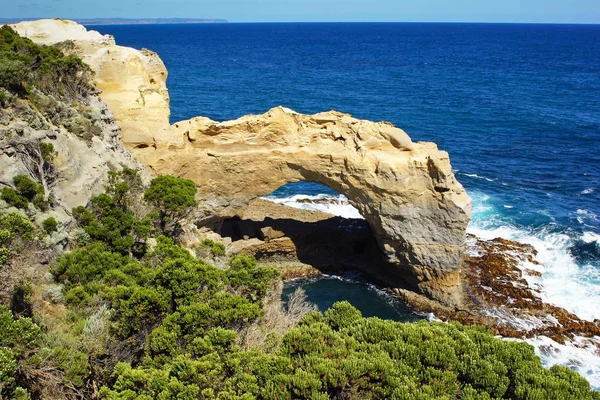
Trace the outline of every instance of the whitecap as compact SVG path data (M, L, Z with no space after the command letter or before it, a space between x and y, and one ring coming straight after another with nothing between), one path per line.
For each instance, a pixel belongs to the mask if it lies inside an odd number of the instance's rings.
M590 194L594 192L594 189L592 188L588 188L584 190L580 193L583 195L588 194Z
M581 240L585 242L586 243L591 243L595 242L600 245L600 234L593 232L584 232L582 236L581 235Z
M490 182L494 182L496 180L487 177L476 175L478 174L461 173L464 175L470 177L479 179L483 179Z
M350 219L364 219L356 208L349 203L348 199L344 195L332 196L324 194L314 195L305 195L299 194L288 197L280 198L270 196L262 197L264 199L280 204L296 208L315 211L319 211Z

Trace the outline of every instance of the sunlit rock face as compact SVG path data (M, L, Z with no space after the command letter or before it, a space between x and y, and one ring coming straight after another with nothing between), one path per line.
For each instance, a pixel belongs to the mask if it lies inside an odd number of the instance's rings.
M237 120L219 123L205 118L196 118L174 124L168 135L160 138L150 146L138 149L135 153L139 160L157 174L172 174L186 177L198 183L203 214L226 217L238 214L252 201L273 191L286 183L305 180L321 183L346 196L368 222L390 263L390 272L402 278L428 295L448 303L457 303L458 273L466 226L470 219L471 200L452 172L447 152L438 150L434 143L413 143L405 132L387 123L377 123L361 120L334 111L312 115L303 115L279 106L259 116L249 115Z
M166 87L167 71L162 61L155 52L144 49L140 50L116 45L113 36L103 35L95 31L89 31L84 27L72 21L57 19L46 19L34 21L26 21L11 26L22 36L26 36L37 43L49 45L72 40L74 46L62 46L66 51L77 55L95 71L93 82L102 92L100 97L109 107L121 127L121 139L128 147L132 148L141 143L151 143L154 137L163 135L169 128L170 107L168 91Z
M370 225L380 247L388 259L390 277L399 277L424 294L448 304L460 303L460 263L466 228L471 216L471 200L452 172L448 154L432 143L414 143L404 131L384 122L378 123L356 119L349 115L333 111L310 115L303 115L282 107L275 108L262 115L249 115L233 121L217 122L201 117L169 125L169 98L166 86L167 71L157 54L145 50L140 51L116 45L111 37L89 32L71 21L45 20L17 24L17 30L45 43L59 42L73 34L75 52L96 71L95 83L103 91L102 98L109 106L122 129L121 139L154 174L170 174L191 179L199 186L200 213L202 218L225 218L239 214L251 201L268 194L286 183L307 180L327 185L348 198Z

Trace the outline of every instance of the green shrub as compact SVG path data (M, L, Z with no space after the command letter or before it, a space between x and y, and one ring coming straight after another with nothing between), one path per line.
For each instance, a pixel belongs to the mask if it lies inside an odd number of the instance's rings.
M32 356L37 348L39 343L41 333L39 327L33 323L31 319L27 318L14 319L13 314L4 306L0 305L0 349L0 398L11 398L23 395L23 389L20 390L15 384L19 366L25 359Z
M18 175L13 178L13 182L15 185L16 191L10 188L5 187L2 191L2 199L6 201L9 204L18 208L26 209L30 201L32 203L41 210L47 210L47 204L44 198L44 189L42 185L37 183L26 175Z
M22 196L28 199L26 200L32 201L39 192L43 193L43 187L27 176L25 175L16 175L13 179L17 192Z
M209 247L210 249L211 254L216 257L221 256L225 256L226 252L226 248L224 244L222 243L216 242L210 239L206 238L203 242L203 245Z
M274 268L265 267L257 264L256 260L252 257L241 255L237 255L230 260L230 268L226 271L226 275L230 284L235 287L237 292L253 301L261 301L266 295L272 281L279 276L279 272Z
M49 162L52 160L54 153L54 147L52 143L50 143L40 142L39 145L42 156L45 161Z
M46 219L42 222L43 228L46 233L50 234L57 231L58 225L57 221L54 217L50 217Z
M273 353L244 352L235 346L235 332L229 331L226 324L216 328L204 328L216 313L213 305L197 304L186 307L166 318L164 324L150 335L148 353L155 360L136 368L124 363L115 368L115 384L101 389L101 398L114 399L137 396L174 398L181 393L207 393L219 398L291 399L296 398L327 399L333 398L396 399L541 399L600 400L600 394L591 390L588 382L576 373L563 367L544 368L530 345L523 343L502 341L483 329L455 324L419 322L403 323L361 317L359 312L347 303L338 303L323 317L317 313L305 317L300 325L285 334L280 349ZM182 343L188 343L187 350L179 348ZM173 385L173 378L177 378L177 385Z
M15 213L1 214L0 217L0 266L7 263L11 255L18 253L23 242L25 242L33 239L32 234L34 227L30 220L26 217L18 213L14 212Z
M190 209L196 205L195 194L197 189L195 183L191 180L169 176L159 176L151 181L150 187L144 193L144 199L155 207L158 212L159 221L161 230L170 232L176 229L178 222Z
M23 61L17 60L5 59L0 60L0 86L7 88L20 88L23 84L27 77L28 66Z
M7 24L0 28L0 86L20 95L30 92L32 87L36 87L44 93L60 97L75 98L85 96L90 89L89 78L92 71L78 57L70 55L66 57L58 47L40 45L33 43L30 39L21 37Z
M27 199L23 196L19 194L13 189L8 187L3 187L0 198L10 205L17 208L26 209L29 203Z

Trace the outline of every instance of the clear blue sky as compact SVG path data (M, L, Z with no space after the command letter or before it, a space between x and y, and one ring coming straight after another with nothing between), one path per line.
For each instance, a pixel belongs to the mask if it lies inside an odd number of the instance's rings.
M519 22L600 23L600 0L393 0L1 0L0 18L60 17L65 18L90 18L111 17L134 18L180 17L201 18L224 18L232 22L343 21L389 21L408 22L431 21L456 22Z

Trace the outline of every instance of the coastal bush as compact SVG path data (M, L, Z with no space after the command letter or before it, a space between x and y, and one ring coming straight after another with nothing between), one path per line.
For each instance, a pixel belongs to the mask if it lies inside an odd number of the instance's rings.
M152 180L150 186L144 193L144 199L157 209L160 227L163 232L167 231L171 234L181 220L191 208L197 205L195 198L197 188L194 182L190 180L171 176L160 176Z
M0 28L0 85L12 92L24 96L34 87L40 90L45 94L55 96L59 98L74 99L85 97L91 89L89 81L91 74L90 68L77 57L72 55L66 55L57 47L34 44L30 39L19 36L9 25L5 25Z
M34 226L28 218L23 215L16 212L3 214L0 215L0 266L5 264L9 261L10 257L19 252L23 244L33 239Z
M53 217L49 217L43 221L42 226L43 228L46 233L50 234L57 231L58 229L58 224L57 220Z
M152 333L149 342L149 354L156 361L135 368L126 363L119 364L114 371L116 379L111 387L106 386L100 391L101 399L141 398L174 398L185 393L201 399L201 393L224 399L285 399L300 398L323 399L452 399L547 399L598 400L600 394L591 390L588 382L576 373L564 367L544 368L530 345L524 343L501 341L484 329L453 324L421 322L401 323L373 318L364 318L348 302L336 303L325 315L314 312L306 316L297 327L285 334L280 348L272 353L242 351L234 345L234 332L223 329L194 331L197 327L171 321L195 321L196 316L214 313L202 305L191 306L199 309L188 319L180 315L167 318L164 325ZM177 347L178 339L186 331L191 341L187 353Z
M92 198L88 207L80 206L73 209L73 214L79 225L86 233L92 241L100 241L109 245L111 249L125 255L133 255L133 253L143 253L145 242L152 230L152 214L141 218L136 217L131 207L137 200L131 192L139 189L140 183L137 171L130 169L125 169L118 172L109 172L109 183L105 192Z
M208 247L212 256L217 257L225 256L226 252L226 248L224 244L219 242L216 242L208 238L203 241L203 245Z
M12 179L16 189L14 189L7 187L3 188L1 195L2 199L12 206L23 209L27 209L29 202L33 202L33 204L41 210L45 210L47 207L46 201L44 199L44 187L25 175L17 175Z
M15 319L12 313L4 306L0 305L0 341L0 398L11 398L24 395L28 392L25 389L18 386L20 383L20 371L26 361L38 347L41 333L40 328L29 318L21 318Z
M5 186L2 190L0 197L3 200L11 206L22 209L26 209L29 203L27 199L23 196L18 193L13 189Z

